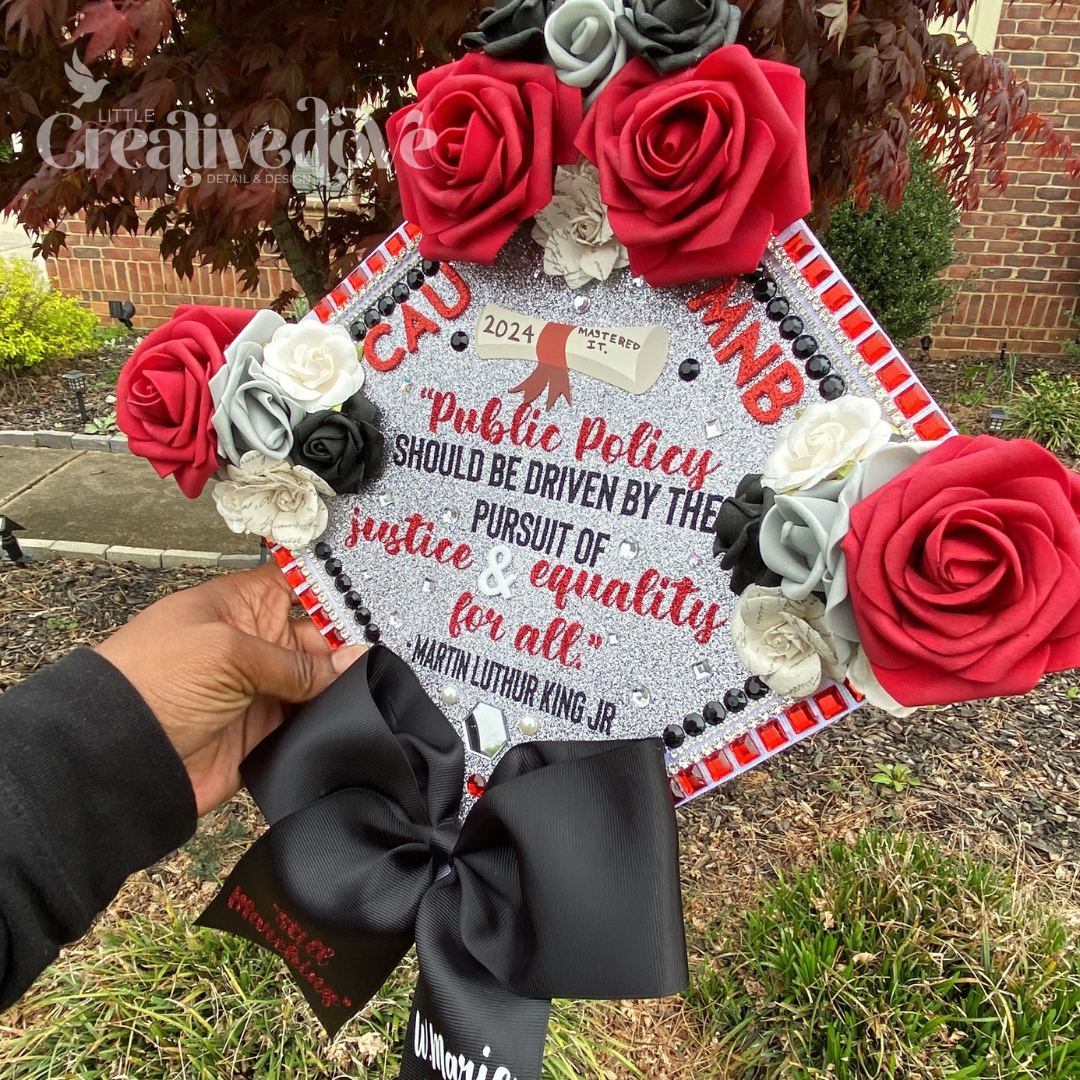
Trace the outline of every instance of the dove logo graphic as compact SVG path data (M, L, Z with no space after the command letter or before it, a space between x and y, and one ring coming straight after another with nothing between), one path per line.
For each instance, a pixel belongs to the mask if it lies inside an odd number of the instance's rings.
M65 63L64 68L67 78L72 89L80 93L80 97L72 103L72 108L78 108L85 104L96 102L109 82L105 79L95 80L92 74L79 57L76 48L72 54L72 61L70 65Z

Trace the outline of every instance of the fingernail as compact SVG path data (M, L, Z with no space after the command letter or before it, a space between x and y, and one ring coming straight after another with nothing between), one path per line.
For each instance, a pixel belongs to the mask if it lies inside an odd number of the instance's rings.
M343 673L357 660L363 655L366 650L363 646L347 646L334 651L331 656L331 665L334 671L339 675Z

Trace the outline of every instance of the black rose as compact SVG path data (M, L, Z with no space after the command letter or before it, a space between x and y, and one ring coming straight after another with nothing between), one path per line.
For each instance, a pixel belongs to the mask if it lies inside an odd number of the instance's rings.
M630 0L626 5L629 14L618 16L614 22L630 48L646 58L659 74L668 74L694 66L716 49L734 42L739 26L741 12L738 7L723 0Z
M713 556L722 555L721 569L731 571L730 588L739 596L751 583L772 588L780 585L782 578L767 567L761 557L758 541L761 521L764 515L773 505L775 496L772 489L761 487L761 474L747 474L739 483L734 497L724 498L714 526L716 534L713 546Z
M343 404L340 412L330 410L307 414L294 430L294 441L291 456L294 464L306 467L323 479L338 494L357 493L363 481L372 477L380 471L384 446L383 437L377 426L379 410L361 393L357 393Z
M546 48L543 28L549 12L549 0L501 0L496 6L482 10L478 31L462 34L461 43L468 48L481 49L489 56L539 62L546 60Z

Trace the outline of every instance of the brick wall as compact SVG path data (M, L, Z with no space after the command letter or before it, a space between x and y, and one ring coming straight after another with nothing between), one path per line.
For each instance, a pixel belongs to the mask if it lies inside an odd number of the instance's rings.
M158 236L119 234L111 238L99 235L87 236L83 219L73 219L65 222L63 227L67 233L67 245L58 258L48 260L48 273L66 294L80 297L92 311L108 320L108 300L131 300L138 310L132 324L138 329L150 329L166 321L178 303L199 303L252 308L267 307L283 290L296 287L282 261L267 258L257 290L244 293L239 275L231 271L217 273L197 267L192 278L183 280L160 257Z
M947 272L961 284L956 306L933 331L935 352L982 355L997 352L1005 342L1010 353L1059 354L1061 341L1076 338L1078 331L1071 321L1080 313L1080 182L1071 181L1060 169L1027 156L1022 143L1008 162L1015 179L1000 196L988 193L977 212L964 213L957 245L958 262ZM1032 109L1055 119L1080 149L1080 7L1076 4L1012 3L1003 6L994 53L1010 63L1017 77L1028 81Z

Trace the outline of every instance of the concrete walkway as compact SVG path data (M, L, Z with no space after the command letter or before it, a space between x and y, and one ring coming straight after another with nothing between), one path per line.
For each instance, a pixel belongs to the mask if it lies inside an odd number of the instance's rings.
M26 528L19 538L79 542L102 545L222 553L228 555L258 553L260 540L252 535L231 533L217 513L208 486L200 498L193 501L184 497L172 479L161 480L148 462L128 454L22 447L0 446L0 512Z

